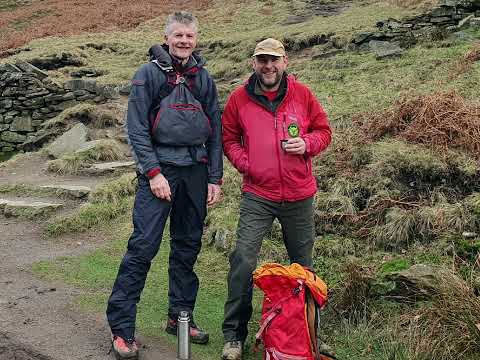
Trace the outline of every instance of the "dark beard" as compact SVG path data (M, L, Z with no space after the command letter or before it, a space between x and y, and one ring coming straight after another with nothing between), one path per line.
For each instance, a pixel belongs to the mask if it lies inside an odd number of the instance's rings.
M281 78L277 72L275 80L276 81L272 84L267 84L264 82L261 74L257 74L257 78L259 82L264 89L271 89L277 86L281 81L282 76Z

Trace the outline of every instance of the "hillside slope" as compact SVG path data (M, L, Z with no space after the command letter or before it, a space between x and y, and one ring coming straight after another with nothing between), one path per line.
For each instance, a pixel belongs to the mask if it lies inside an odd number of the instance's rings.
M324 340L335 348L340 359L471 360L478 358L480 331L480 262L480 102L478 92L480 80L480 27L474 22L455 29L444 14L453 8L435 10L438 2L401 0L365 1L264 0L260 1L204 2L190 3L201 21L200 49L219 88L222 101L250 74L249 58L257 41L273 35L285 42L289 53L289 70L313 90L327 111L336 131L331 148L315 160L315 170L320 191L316 199L315 271L325 279L331 290L331 301L325 313ZM61 64L45 70L58 84L72 77L72 73L82 70L94 75L97 83L120 87L127 85L136 68L146 60L146 51L152 44L162 42L164 13L160 8L148 13L139 1L137 9L119 8L106 16L129 12L131 18L121 15L111 28L92 17L90 29L80 26L67 35L62 28L13 50L14 41L4 46L8 51L2 63L24 60L34 63L53 63L64 55L78 65ZM128 213L131 206L131 184L124 181L107 190L108 194L90 203L87 211L49 220L45 231L55 242L55 236L66 233L82 237L85 231L101 229L116 218L122 224L112 240L91 255L41 262L33 267L43 279L61 281L80 287L82 309L101 313L130 231ZM204 246L197 267L201 283L197 320L211 332L211 346L193 348L197 358L202 360L217 359L222 343L221 332L228 254L235 240L241 178L226 162L223 202L209 211ZM139 315L139 331L147 336L160 337L165 311L167 246L162 246L143 295ZM392 27L387 34L394 37L414 19L446 22L440 27L430 26L424 33L401 39L402 52L400 56L381 58L375 55L365 38L378 36L383 24ZM275 225L262 247L261 261L288 262L278 225ZM19 19L34 7L14 8L4 19ZM108 220L90 221L98 204L103 202L102 215ZM34 2L30 6L43 6L47 14L56 1ZM4 20L0 25L0 35L4 36L14 20ZM458 22L469 9L454 7ZM260 293L255 294L255 312L258 321ZM248 350L247 360L259 358ZM250 330L255 333L258 324L253 321ZM67 18L70 10L58 7ZM479 10L473 10L472 18L480 16ZM255 342L250 336L248 346Z

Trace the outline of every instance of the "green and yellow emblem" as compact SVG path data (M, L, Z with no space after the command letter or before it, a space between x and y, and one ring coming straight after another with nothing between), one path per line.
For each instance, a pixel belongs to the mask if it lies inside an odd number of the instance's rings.
M295 123L293 123L289 125L287 129L290 137L298 137L300 132L299 126Z

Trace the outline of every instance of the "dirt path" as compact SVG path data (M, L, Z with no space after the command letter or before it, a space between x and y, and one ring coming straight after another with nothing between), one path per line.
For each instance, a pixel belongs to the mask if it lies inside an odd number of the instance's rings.
M2 252L0 259L0 360L47 360L114 359L113 355L109 353L110 347L109 339L110 334L103 314L87 314L76 311L72 305L76 296L81 294L80 290L59 282L52 283L41 280L31 273L31 264L41 260L51 260L61 256L75 256L88 252L103 244L105 240L96 233L90 233L70 235L54 241L43 237L40 223L20 218L8 218L1 214L0 219L0 248ZM53 177L42 172L42 165L38 158L25 159L15 165L0 169L0 184L31 184L40 185L53 182L57 183L94 186L106 179L102 178L75 177L65 178ZM140 341L148 346L143 346L141 359L150 360L175 360L175 353L171 346L160 343L156 340L144 339ZM79 205L77 201L69 206Z

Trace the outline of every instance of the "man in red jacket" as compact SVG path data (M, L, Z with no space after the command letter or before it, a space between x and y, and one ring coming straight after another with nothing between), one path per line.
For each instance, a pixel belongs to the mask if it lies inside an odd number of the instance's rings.
M314 241L313 198L317 190L316 180L312 172L312 157L324 150L331 142L331 131L327 116L312 91L286 72L288 61L283 44L277 40L269 38L258 43L253 54L252 64L254 72L245 84L236 89L229 97L222 117L223 129L224 152L232 164L243 176L242 197L235 249L230 257L230 271L228 277L228 297L225 307L223 330L225 342L222 358L226 360L239 360L242 356L243 345L247 335L247 325L252 313L252 273L256 267L263 236L271 229L272 223L276 217L282 226L283 238L290 260L305 266L312 266L312 249Z

